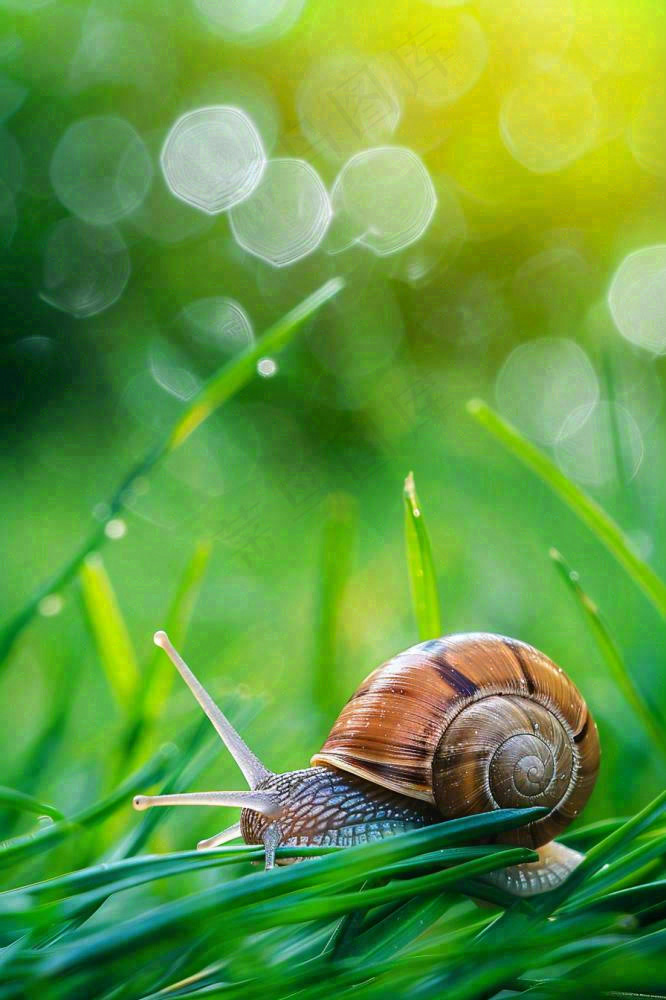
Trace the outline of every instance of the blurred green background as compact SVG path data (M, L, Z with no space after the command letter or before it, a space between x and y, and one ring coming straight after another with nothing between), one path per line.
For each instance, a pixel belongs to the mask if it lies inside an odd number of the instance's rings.
M2 0L0 4L0 242L2 248L1 516L4 542L0 588L3 618L9 619L83 541L122 477L175 422L197 386L227 359L234 345L195 333L191 304L215 297L233 298L248 316L256 336L330 277L343 276L347 285L275 359L275 373L257 377L150 475L111 529L103 560L141 665L152 658L152 642L198 542L211 543L211 555L184 646L187 658L271 768L304 767L354 686L378 663L418 640L410 602L403 538L402 484L413 469L430 531L441 596L443 631L494 630L529 641L551 655L578 682L599 724L604 764L585 820L636 811L664 785L659 758L612 682L576 606L548 558L550 545L562 550L612 625L643 695L664 717L664 624L603 548L567 509L469 419L464 403L474 395L490 401L611 512L657 571L665 573L663 352L666 348L665 264L658 244L666 241L666 95L663 84L665 8L654 0L629 5L598 0L438 2L312 0L237 9L210 3ZM209 216L173 198L164 184L158 153L179 115L210 104L238 106L256 124L269 157L303 157L330 189L348 156L376 145L404 146L421 156L437 191L437 211L421 238L399 252L380 258L361 244L334 255L324 243L290 267L275 268L238 246L226 215ZM70 814L118 780L113 757L127 718L111 692L76 581L51 598L18 639L0 679L0 783L21 787ZM74 284L87 265L85 252L54 258L54 228L70 214L53 187L53 154L72 123L110 115L130 123L151 161L140 203L118 213L103 234L129 265L129 281L108 308L84 318L52 305L53 268L72 267ZM153 846L184 849L225 824L204 811L176 811L163 820ZM181 734L198 716L189 694L177 680L142 753ZM326 618L326 542L344 522L339 564L349 566L334 622ZM195 787L243 787L232 763L222 752ZM631 252L647 249L637 275L618 285L614 309L607 302L613 277ZM42 740L64 700L63 727L49 744Z

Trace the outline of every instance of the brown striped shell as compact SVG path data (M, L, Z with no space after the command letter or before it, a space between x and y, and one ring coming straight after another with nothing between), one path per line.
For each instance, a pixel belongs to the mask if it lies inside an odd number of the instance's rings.
M472 633L449 636L416 645L385 663L367 677L343 709L320 752L313 757L311 763L341 769L408 796L435 804L444 818L452 818L503 807L544 806L550 810L544 818L503 836L502 840L538 847L556 837L582 810L594 786L599 764L599 746L596 726L580 693L565 673L544 654L524 643L492 634Z

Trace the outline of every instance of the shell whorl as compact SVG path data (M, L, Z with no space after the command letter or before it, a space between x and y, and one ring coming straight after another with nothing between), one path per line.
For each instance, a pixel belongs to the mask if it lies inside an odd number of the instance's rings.
M531 645L491 634L463 634L419 644L382 665L363 682L342 711L321 751L312 758L312 764L340 768L406 795L434 803L445 819L499 808L541 805L549 809L547 817L503 836L503 840L539 847L558 835L582 809L593 788L599 764L599 748L596 727L578 690L560 668Z

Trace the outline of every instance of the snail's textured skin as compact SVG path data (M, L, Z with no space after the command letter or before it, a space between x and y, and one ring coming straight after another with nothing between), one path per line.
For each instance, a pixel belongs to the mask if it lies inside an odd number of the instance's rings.
M542 653L525 643L492 634L468 633L420 643L379 667L362 683L341 712L320 752L312 758L312 764L342 769L401 794L436 805L440 818L455 818L501 807L544 806L551 810L545 818L502 836L503 840L537 848L556 836L580 813L593 788L599 765L599 747L596 727L578 690L562 670Z
M256 789L276 793L283 804L279 819L281 843L286 846L311 845L349 846L383 838L410 829L442 821L437 811L426 803L403 796L351 774L324 767L316 767L272 776ZM244 809L241 814L241 833L246 843L262 843L264 833L272 820L252 810Z

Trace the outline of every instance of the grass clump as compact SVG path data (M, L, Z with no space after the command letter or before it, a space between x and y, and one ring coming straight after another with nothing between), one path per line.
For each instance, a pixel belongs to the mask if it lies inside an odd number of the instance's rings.
M98 557L91 563L80 559L84 607L109 684L126 714L116 745L109 747L109 790L72 816L19 788L0 788L0 806L7 817L23 816L28 829L0 843L0 865L8 881L0 896L0 998L47 997L155 998L159 997L318 998L349 995L358 998L446 996L458 1000L494 997L666 996L666 792L631 817L611 818L569 831L561 840L586 852L585 860L560 888L526 900L517 900L483 880L487 872L536 858L529 849L492 843L496 835L536 819L544 810L502 810L444 822L359 848L279 848L278 858L317 858L269 872L251 870L263 861L263 849L244 845L205 851L146 851L148 841L157 846L167 809L138 817L129 810L133 792L157 784L164 793L188 788L217 754L205 722L146 758L152 724L169 690L152 658L144 670L136 658L110 582ZM323 578L317 605L317 684L312 701L322 715L330 710L325 681L327 667L336 660L344 588L356 529L355 506L345 497L333 501L322 549ZM411 476L404 493L409 574L419 635L425 638L439 632L439 606L432 550ZM659 723L639 696L613 637L558 552L554 558L583 610L612 676L649 732ZM606 532L606 515L588 509L573 488L560 489L555 485L654 600L662 591L648 568L626 558L620 534ZM183 639L210 553L208 543L196 547L172 604L168 618ZM550 482L548 459L535 457L516 431L505 431L488 409L474 408L500 439ZM57 733L58 702L42 736L42 754ZM340 545L344 552L342 571L332 555ZM144 761L120 782L135 757ZM138 696L128 703L126 685ZM180 441L183 429L168 440Z

